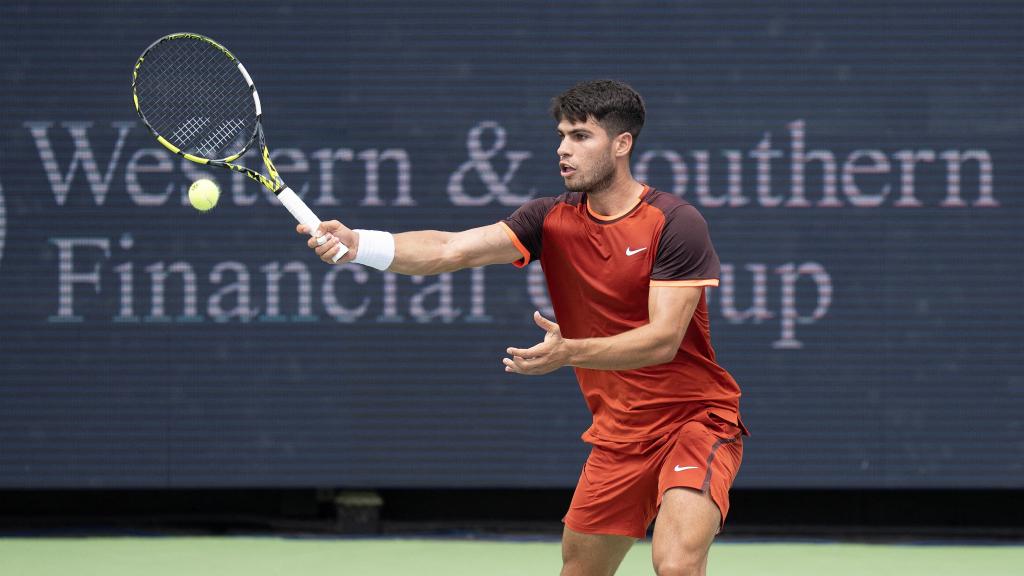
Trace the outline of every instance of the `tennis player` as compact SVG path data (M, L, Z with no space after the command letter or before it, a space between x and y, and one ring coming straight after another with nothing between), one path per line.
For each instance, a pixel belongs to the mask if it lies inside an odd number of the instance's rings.
M572 365L594 420L582 439L593 446L564 519L562 575L612 575L635 540L644 537L654 517L653 560L657 575L704 575L710 545L729 511L729 491L741 463L744 428L739 415L739 386L716 362L710 338L705 288L718 285L720 265L704 219L691 204L633 179L629 162L646 115L641 96L630 87L614 80L579 83L552 101L560 144L556 150L566 192L560 196L530 200L502 222L460 232L420 231L395 234L379 231L350 229L337 221L324 222L309 245L324 262L332 263L339 241L352 248L338 263L353 262L402 274L431 275L490 264L541 261L557 323L535 311L533 320L545 334L541 342L529 348L507 348L506 372L530 375L544 374ZM301 224L298 233L309 234Z

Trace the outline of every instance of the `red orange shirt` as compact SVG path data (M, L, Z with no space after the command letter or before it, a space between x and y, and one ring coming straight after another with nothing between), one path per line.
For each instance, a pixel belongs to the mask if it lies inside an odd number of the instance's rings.
M731 375L716 363L711 341L706 300L703 287L719 285L720 263L709 236L706 222L693 206L675 196L647 187L635 207L625 214L609 219L596 214L588 208L585 194L570 192L556 198L540 198L527 202L502 223L524 257L515 264L521 267L538 258L543 268L557 322L564 337L573 339L612 336L648 324L648 298L650 286L691 286L703 288L700 300L675 357L668 363L629 370L600 370L575 368L580 387L593 416L593 424L582 437L592 443L635 442L659 437L702 411L710 411L739 425L739 387Z

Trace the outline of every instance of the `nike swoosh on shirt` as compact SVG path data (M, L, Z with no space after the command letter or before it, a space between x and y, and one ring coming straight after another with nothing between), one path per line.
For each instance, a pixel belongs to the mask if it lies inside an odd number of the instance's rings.
M683 467L683 466L676 465L674 468L675 473L676 472L680 472L693 469L697 469L700 467L696 466L687 466Z
M625 252L627 256L631 256L636 254L645 250L647 250L647 247L635 250L631 250L628 246Z

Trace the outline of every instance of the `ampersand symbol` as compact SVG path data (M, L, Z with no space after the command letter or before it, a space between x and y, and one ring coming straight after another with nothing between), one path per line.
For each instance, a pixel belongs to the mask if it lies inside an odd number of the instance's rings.
M532 193L517 195L510 193L509 184L523 161L530 157L531 153L527 151L510 151L504 153L509 163L508 171L500 177L490 162L498 152L503 150L506 142L506 130L495 121L486 121L478 124L469 131L467 138L467 149L470 157L450 177L448 185L448 193L454 204L462 206L480 206L485 205L496 199L502 205L517 206L532 198ZM471 196L464 191L463 180L470 170L475 171L487 189L488 193L478 196ZM493 132L494 139L490 147L485 150L482 144L482 136L487 132Z

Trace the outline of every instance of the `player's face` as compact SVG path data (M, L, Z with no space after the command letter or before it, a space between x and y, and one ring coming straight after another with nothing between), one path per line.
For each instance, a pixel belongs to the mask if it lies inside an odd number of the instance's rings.
M586 122L576 123L563 119L557 126L560 142L557 152L559 159L559 168L567 190L577 192L598 192L608 187L615 179L616 167L613 142L605 130L593 118L589 117Z

